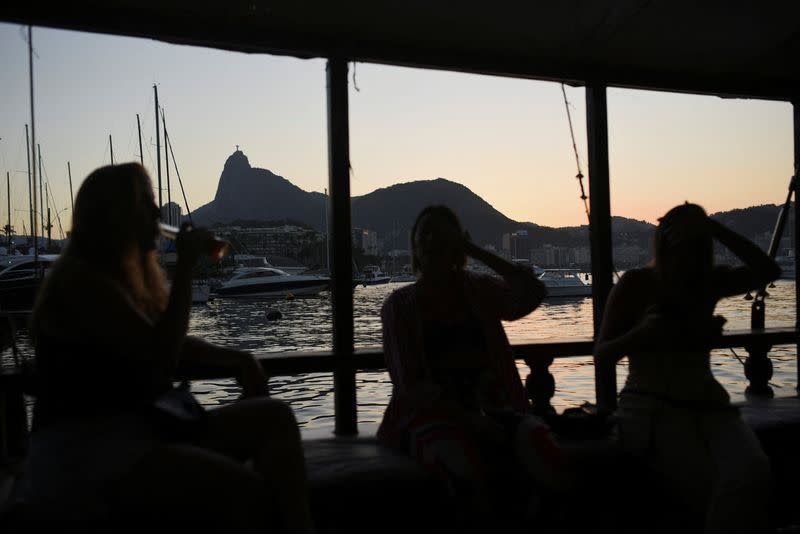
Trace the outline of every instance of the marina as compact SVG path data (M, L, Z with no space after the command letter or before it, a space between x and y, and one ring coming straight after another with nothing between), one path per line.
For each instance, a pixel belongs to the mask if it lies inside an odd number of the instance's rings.
M220 9L206 6L146 3L131 9L78 3L69 11L44 11L31 4L0 7L0 20L150 38L174 43L324 59L327 106L328 191L311 195L315 216L325 213L325 254L330 276L317 278L308 299L293 299L285 287L274 291L259 286L255 294L283 296L267 304L263 299L214 299L192 309L190 331L212 342L253 352L270 379L271 394L290 403L301 425L314 517L320 532L420 532L418 519L407 513L386 525L386 502L407 502L439 532L452 525L442 486L406 456L377 445L373 438L390 390L381 345L380 307L391 291L403 286L375 268L368 282L354 270L352 234L357 211L352 191L351 124L350 87L356 87L355 64L364 62L561 82L584 87L588 162L586 192L571 117L569 123L583 204L590 222L583 264L590 264L591 285L580 278L562 284L566 272L551 273L553 290L569 286L580 295L550 300L524 319L504 324L533 412L553 424L563 445L597 454L584 457L591 495L541 491L539 504L516 514L548 533L613 529L620 532L651 530L684 511L661 497L659 474L640 469L635 459L619 453L612 435L591 429L591 436L569 433L570 409L590 414L594 402L613 406L626 370L625 360L614 368L596 369L591 357L618 267L613 242L609 126L614 121L606 94L617 87L792 102L794 164L786 167L785 175L797 174L800 157L800 72L797 67L797 7L767 10L753 2L730 7L730 12L712 12L686 5L672 8L625 2L621 7L533 4L510 11L494 9L475 11L437 4L400 11L388 7L306 10L288 5L233 6L219 25ZM772 463L775 490L770 503L770 531L794 532L799 528L796 449L800 444L800 402L797 397L800 349L797 327L800 298L796 276L756 290L755 298L729 297L715 311L727 318L722 335L712 344L711 371L732 397ZM0 480L0 500L12 494L14 470L24 463L29 429L26 406L34 389L19 362L31 355L22 331L1 375L4 475ZM196 396L207 406L226 405L240 396L229 370L200 365L179 367L177 377L191 381ZM793 177L769 250L774 258L784 226L789 226L795 251L800 243L797 185ZM247 278L296 276L267 267L252 267L224 290L237 294ZM619 513L634 493L647 500L660 515ZM12 518L30 519L23 503L13 502ZM225 166L250 165L239 148ZM528 234L507 229L516 239ZM696 530L702 529L702 519L694 518ZM567 247L549 247L554 255ZM584 501L578 514L574 502Z

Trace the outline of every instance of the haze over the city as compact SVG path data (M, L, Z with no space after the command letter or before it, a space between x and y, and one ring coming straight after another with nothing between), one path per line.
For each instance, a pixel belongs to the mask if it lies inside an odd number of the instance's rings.
M36 138L42 149L44 171L65 231L69 228L69 189L66 161L71 162L74 191L93 168L110 163L109 134L113 137L115 162L139 160L136 113L142 120L145 165L155 175L155 150L153 83L157 84L189 205L193 209L213 199L225 159L240 145L254 167L267 168L308 191L323 191L327 186L325 60L236 53L135 39L34 27ZM351 194L361 195L395 183L443 177L463 184L512 219L551 226L572 226L587 222L575 177L576 167L560 85L553 83L358 63L350 72ZM608 90L610 163L613 214L652 222L674 204L688 200L703 204L709 212L783 201L792 169L792 107L787 103L617 89ZM26 27L0 23L2 105L0 109L0 171L11 173L13 225L19 233L28 219L28 191L24 125L30 121ZM567 87L581 164L587 174L584 89ZM172 198L181 195L172 169ZM0 217L6 221L6 201L0 202Z

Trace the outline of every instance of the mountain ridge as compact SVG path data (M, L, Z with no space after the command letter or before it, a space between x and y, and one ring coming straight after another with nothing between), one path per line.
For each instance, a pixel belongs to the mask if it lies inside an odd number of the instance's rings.
M476 242L500 247L503 234L527 229L533 247L547 243L556 246L588 246L588 225L553 227L513 220L462 184L441 177L430 180L405 181L379 188L369 193L351 198L351 219L353 228L367 228L377 232L387 248L407 249L408 233L418 213L426 206L433 204L445 204L451 207ZM214 199L193 211L193 218L199 225L229 224L236 220L294 220L302 222L322 232L325 228L325 195L318 192L307 192L271 170L252 167L242 151L237 150L225 162ZM765 204L710 214L717 220L748 237L772 231L780 206ZM655 226L646 221L612 215L612 231L615 245L625 244L648 246Z

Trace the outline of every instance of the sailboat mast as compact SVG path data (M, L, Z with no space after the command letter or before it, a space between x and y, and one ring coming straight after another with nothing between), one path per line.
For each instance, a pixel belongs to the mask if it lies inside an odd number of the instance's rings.
M73 191L71 175L71 170L70 163L68 160L68 174L70 190L71 204L71 212L74 212L74 202Z
M144 166L143 157L142 142L141 129L140 118L138 112L136 116L137 117L137 121L138 137L140 152L140 162L142 166Z
M47 223L46 227L48 243L47 248L50 249L52 241L51 236L51 231L52 227L51 222L51 212L49 204L49 197L48 190L45 190L45 195L47 215Z
M8 253L11 253L10 249L11 245L11 214L10 191L10 174L7 170L7 191L8 223L6 229L7 236L8 240Z
M35 131L35 116L34 93L33 58L32 33L32 26L29 25L28 29L29 61L29 80L30 98L31 120L31 141L30 145L32 154L31 160L33 164L32 185L33 196L32 217L32 226L34 253L34 261L38 261L38 251L37 234L35 224L35 214L38 208L35 194L37 174L36 173L36 154Z
M171 201L170 173L169 166L169 152L168 148L169 144L168 132L166 127L165 116L162 108L162 118L164 134L165 148L166 185L167 197L167 216L168 224L173 224L172 218Z
M33 228L34 224L34 220L33 197L32 193L31 172L31 149L30 142L28 134L28 126L26 123L25 127L26 133L26 144L27 158L28 172L29 206L29 213L30 227Z
M38 181L40 193L39 196L39 203L40 207L39 211L42 232L41 234L43 238L45 234L44 212L45 206L44 202L43 185L42 162L41 150L40 145L37 144L38 159L39 173L39 181Z
M114 165L114 161L113 144L112 137L110 133L109 136L109 142L110 152L111 164Z
M158 190L159 212L161 214L162 202L162 193L161 170L160 147L160 141L159 114L159 110L157 86L154 84L153 88L155 97L155 121L156 133L157 155L157 170Z
M192 213L188 204L188 201L185 194L185 190L183 186L179 170L176 161L173 148L170 141L165 147L165 151L168 149L172 157L172 160L179 183L180 188L183 196L184 202L186 208L186 212L189 222L193 224Z

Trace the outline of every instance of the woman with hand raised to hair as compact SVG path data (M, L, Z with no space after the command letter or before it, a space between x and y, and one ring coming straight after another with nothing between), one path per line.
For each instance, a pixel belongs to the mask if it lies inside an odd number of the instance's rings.
M710 365L710 352L725 320L713 314L716 304L722 298L759 289L780 276L779 266L754 244L707 216L702 207L687 203L671 209L660 221L654 235L654 261L647 267L626 272L610 292L595 350L595 363L598 375L613 373L616 363L627 355L629 363L628 377L619 397L618 417L622 447L650 463L686 508L705 519L705 532L748 533L765 532L768 527L767 507L771 485L769 462L754 434L741 418L722 385L714 378ZM712 245L715 240L733 252L745 265L738 267L714 266ZM610 411L616 391L598 390L599 410Z
M98 168L85 179L77 195L70 241L40 289L31 322L39 383L27 477L28 503L38 506L43 520L92 517L154 524L174 519L182 525L242 532L263 532L277 521L284 532L305 533L314 532L307 501L303 454L298 427L291 409L282 402L268 398L267 378L256 359L247 352L214 345L187 335L191 297L191 271L199 257L210 252L213 236L209 231L184 224L177 238L177 265L169 293L157 257L156 243L159 233L159 213L149 175L140 164L131 163ZM194 364L227 367L242 385L243 400L206 411L173 386L177 368Z
M552 439L544 422L533 415L501 321L520 319L533 311L547 294L544 286L529 268L513 264L473 244L453 212L445 206L431 206L419 213L411 233L412 263L418 281L393 292L382 306L383 350L393 385L392 396L377 434L382 443L409 453L426 469L443 479L471 516L480 521L498 517L496 512L510 512L507 492L514 477L523 472L544 486L562 487L567 479L564 454ZM476 274L465 269L467 256L482 262L500 276Z

